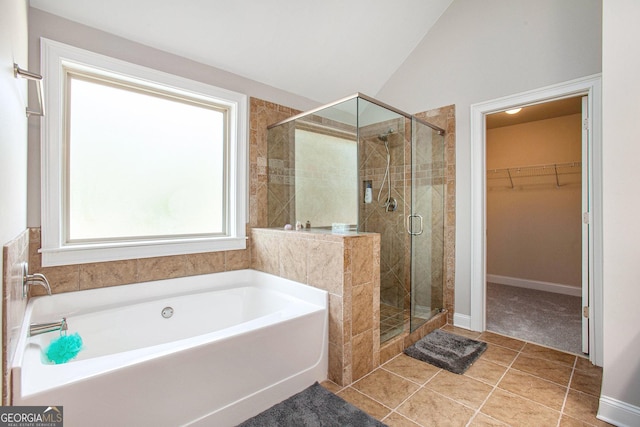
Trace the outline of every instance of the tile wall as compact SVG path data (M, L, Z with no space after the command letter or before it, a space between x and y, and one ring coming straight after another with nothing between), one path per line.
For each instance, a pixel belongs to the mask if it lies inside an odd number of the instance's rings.
M352 184L357 181L351 173L345 174L345 169L355 153L355 148L349 145L350 140L355 144L356 128L318 115L311 114L302 118L273 127L268 131L268 202L267 227L282 227L286 224L295 224L297 220L314 219L312 226L330 226L332 222L356 223L345 219L353 216L348 212L355 202L352 197L354 193ZM334 150L314 153L315 164L306 170L296 170L295 162L296 148L296 130L314 132L318 139L327 138L319 143ZM296 202L307 202L306 209L315 212L309 219L303 214L296 218ZM295 193L296 181L300 177L312 186L303 193ZM335 141L342 141L342 147L336 150ZM335 203L336 200L349 200L346 204Z
M421 215L424 219L421 237L416 238L412 243L417 256L414 265L413 278L419 282L412 284L413 289L417 289L413 296L416 310L425 314L440 309L444 308L443 270L444 266L444 194L445 185L444 138L425 125L417 125L417 141L416 148L412 154L412 167L406 174L412 173L410 187L418 190L411 193L413 204L414 213Z
M325 290L329 293L329 378L337 384L344 385L364 376L379 365L379 309L380 239L378 234L354 234L340 235L321 230L288 231L277 229L262 229L254 228L251 233L252 249L252 268L304 283Z
M415 114L418 118L445 129L444 178L444 258L443 272L436 268L431 273L435 283L441 283L438 278L444 276L444 293L443 297L445 312L435 316L412 333L405 331L405 333L393 338L381 345L380 361L383 363L401 352L420 338L435 329L447 323L453 324L454 304L455 270L455 106L451 105ZM437 172L435 183L440 179L441 172ZM432 290L433 294L442 291L437 287ZM441 157L439 153L433 153L434 158ZM432 224L436 228L442 225Z
M2 405L10 405L10 383L9 368L16 346L25 312L27 300L22 297L22 264L28 261L29 249L29 234L26 230L3 247L3 316L2 323L4 327L2 337L3 397Z
M445 130L445 171L444 178L445 182L444 191L444 280L444 307L447 311L447 323L453 324L454 306L455 272L455 243L456 231L455 227L456 189L455 177L456 173L455 152L456 137L455 132L455 105L447 106L415 114L418 118L435 125Z
M40 228L31 228L30 232L29 247L30 272L39 272L45 274L51 285L53 293L69 292L104 287L204 274L249 268L250 262L249 248L242 250L215 252L125 260L51 267L41 267L41 255L37 252L40 248ZM45 295L43 288L37 287L30 290L30 296Z
M410 188L407 184L406 165L411 160L410 143L410 126L406 129L406 119L403 117L367 126L360 128L360 183L371 180L373 189L373 203L362 205L359 221L361 230L380 233L382 250L381 257L381 303L401 309L410 307L410 237L405 231L405 220L410 208ZM391 197L397 201L397 210L388 212L384 206L389 190L389 183L387 179L391 182ZM387 159L387 153L384 142L379 139L379 135L386 135L389 149L390 166L388 178L385 178ZM379 193L381 202L377 201ZM391 134L387 134L389 130L393 130ZM365 192L363 187L361 193Z

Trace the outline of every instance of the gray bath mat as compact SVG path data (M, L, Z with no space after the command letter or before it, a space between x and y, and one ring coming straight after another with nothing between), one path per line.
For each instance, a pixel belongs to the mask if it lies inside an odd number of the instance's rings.
M486 343L474 340L453 334L440 330L435 330L404 350L404 353L416 359L426 362L443 369L459 374L464 373L480 356L485 351L487 347Z
M333 427L337 426L352 427L386 427L386 425L378 421L359 409L327 390L316 382L312 386L240 424L238 427Z

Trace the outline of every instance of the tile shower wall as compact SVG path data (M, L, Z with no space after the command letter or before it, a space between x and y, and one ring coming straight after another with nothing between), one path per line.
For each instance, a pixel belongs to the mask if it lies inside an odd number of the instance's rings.
M299 113L300 111L251 97L250 106L250 189L250 205L249 226L254 227L266 227L268 219L268 192L267 187L268 177L267 156L270 145L267 140L267 126L271 124L276 123Z
M351 126L312 114L300 119L274 127L268 131L268 227L282 227L286 224L294 224L298 220L305 221L313 217L313 226L331 226L332 222L356 223L351 212L358 210L350 204L338 204L335 200L352 200L357 184L357 178L347 170L348 166L356 163L355 137L356 129ZM304 160L296 164L296 151L302 145L296 135L296 131L304 131L313 132L315 144L331 147L330 152L326 151L309 154L315 164L305 164ZM296 206L305 205L306 209L314 214L297 213ZM300 179L298 188L305 188L304 192L296 192L296 179Z
M371 181L373 189L373 203L363 203L360 212L360 230L380 233L382 251L381 256L381 302L394 307L405 308L410 307L410 241L404 227L404 223L410 204L407 195L405 164L410 155L407 147L410 143L405 136L411 134L406 131L405 118L400 118L360 128L360 182ZM391 128L396 131L387 135L390 158L389 178L391 183L391 195L398 203L397 210L387 212L381 204L385 202L388 192L388 183L383 183L386 170L387 154L384 142L379 139L379 135L387 134ZM377 201L379 193L381 203Z
M447 311L447 323L453 324L455 277L455 204L456 193L455 176L455 143L456 139L455 130L455 105L447 106L415 114L416 117L435 125L445 130L444 177L444 260L444 307Z
M415 114L416 117L435 125L445 130L444 152L444 169L436 171L430 174L421 174L417 178L438 182L444 172L444 255L443 270L434 269L429 272L434 280L433 293L442 292L441 282L439 276L444 278L444 303L445 313L437 315L421 326L411 334L407 333L398 336L381 345L380 354L380 361L383 363L401 352L423 336L446 323L453 324L454 303L455 269L455 106L451 105ZM438 254L435 250L432 254L433 264L439 264ZM441 153L433 152L432 158L442 158ZM406 172L410 186L411 175L409 168ZM408 277L406 283L411 283ZM432 167L424 165L427 169ZM435 226L442 226L437 224L431 224ZM424 268L422 265L417 268Z
M369 373L380 364L379 351L379 268L380 239L378 234L360 234L340 235L320 230L304 231L287 231L275 229L254 229L252 231L252 268L307 284L329 292L329 379L341 385L345 385Z
M29 255L30 273L39 272L45 274L51 283L53 293L68 292L94 288L112 286L194 275L249 268L250 264L250 243L246 250L242 250L193 254L74 265L51 267L42 267L40 250L40 228L31 228L29 232ZM297 114L297 110L254 98L250 98L250 129L249 152L250 173L249 206L249 226L265 226L267 218L267 192L266 188L267 172L266 163L267 125ZM43 295L44 291L38 287L31 291L32 295Z
M294 147L291 141L295 141L295 122L289 122L271 129L268 133L268 173L267 222L266 227L281 227L285 224L295 224L295 182Z
M2 336L3 398L2 405L9 405L11 401L9 366L12 357L15 352L20 330L24 316L27 300L22 297L22 264L28 260L29 248L29 234L26 230L3 247L3 316L2 323L4 327Z
M428 291L422 290L414 295L414 313L422 313L444 308L443 300L444 232L444 205L445 163L444 158L445 146L440 143L441 137L435 136L433 131L425 126L417 126L417 140L420 147L414 151L412 161L414 169L410 185L420 193L414 199L414 211L424 217L423 235L413 241L414 249L420 256L420 262L414 263L414 278L424 278L431 286Z

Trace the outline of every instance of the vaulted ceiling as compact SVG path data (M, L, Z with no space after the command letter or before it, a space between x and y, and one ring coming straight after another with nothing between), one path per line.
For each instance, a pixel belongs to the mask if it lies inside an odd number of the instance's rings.
M180 0L30 0L30 6L109 33L215 67L324 103L358 92L375 96L423 38L453 0Z

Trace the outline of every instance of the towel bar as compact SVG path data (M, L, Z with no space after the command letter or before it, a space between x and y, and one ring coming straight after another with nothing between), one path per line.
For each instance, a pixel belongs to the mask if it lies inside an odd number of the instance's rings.
M38 101L39 101L40 109L39 111L30 109L27 105L26 112L27 118L32 115L37 116L44 116L45 114L43 92L42 83L43 79L41 75L23 69L18 66L18 64L14 63L14 77L18 78L19 77L24 78L30 80L36 81L37 85Z

